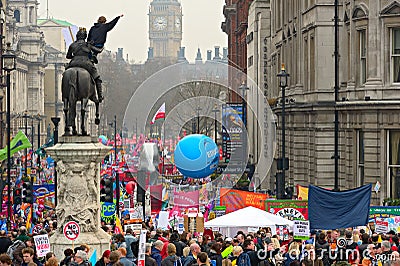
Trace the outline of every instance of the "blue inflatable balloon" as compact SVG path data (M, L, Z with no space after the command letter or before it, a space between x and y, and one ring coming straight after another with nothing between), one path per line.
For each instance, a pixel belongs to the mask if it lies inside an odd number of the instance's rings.
M213 173L216 169L218 165L219 157L219 153L218 148L214 141L207 136L200 134L192 134L194 135L189 135L180 140L177 145L174 154L174 158L175 164L178 170L185 176L193 178L203 178L208 176Z
M107 145L108 139L106 136L102 135L100 135L98 139L100 143L104 144L102 145Z

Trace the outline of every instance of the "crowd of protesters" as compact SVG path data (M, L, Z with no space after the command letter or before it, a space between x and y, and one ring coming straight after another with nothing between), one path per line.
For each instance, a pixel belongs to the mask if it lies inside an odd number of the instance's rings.
M399 243L399 236L395 231L390 231L386 234L367 233L363 230L354 229L321 231L312 230L309 240L295 240L290 232L284 240L278 235L272 234L271 228L261 228L255 233L237 232L234 238L224 237L218 233L191 234L187 232L180 234L176 231L147 228L145 251L145 266L270 266L274 265L285 266L326 266L330 265L395 266L400 266ZM88 245L83 244L72 249L64 249L64 257L58 258L51 252L41 259L36 256L33 238L22 225L18 231L13 231L7 234L4 230L0 231L0 266L12 265L19 266L93 266L89 258L92 251ZM112 235L112 239L109 250L104 251L101 257L94 266L134 266L138 264L139 240L129 227L125 233ZM40 234L52 233L43 229Z

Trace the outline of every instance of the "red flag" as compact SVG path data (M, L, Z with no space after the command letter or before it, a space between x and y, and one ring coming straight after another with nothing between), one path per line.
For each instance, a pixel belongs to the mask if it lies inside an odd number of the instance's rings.
M152 119L151 124L154 124L155 121L159 119L165 119L165 103L163 103L159 109L157 111Z

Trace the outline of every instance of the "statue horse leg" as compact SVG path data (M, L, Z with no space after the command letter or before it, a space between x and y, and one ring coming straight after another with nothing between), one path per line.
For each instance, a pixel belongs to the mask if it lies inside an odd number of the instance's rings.
M99 102L97 102L99 101L95 102L96 113L95 114L96 118L95 119L95 124L98 125L100 124L99 113Z
M71 123L69 115L69 103L68 98L64 98L63 101L64 104L63 109L65 117L65 131L64 135L67 136L68 136L72 135L71 130L72 123Z
M87 136L88 134L86 128L86 114L87 110L88 98L83 98L81 101L81 130L82 136Z
M76 103L77 103L76 99L72 99L74 100L70 100L69 111L69 118L71 122L72 130L72 135L76 136L78 133L76 127Z

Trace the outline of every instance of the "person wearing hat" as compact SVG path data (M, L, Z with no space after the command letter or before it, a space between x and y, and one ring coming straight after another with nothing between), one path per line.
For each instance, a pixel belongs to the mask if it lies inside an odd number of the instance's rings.
M103 253L101 258L96 262L95 266L106 266L110 261L110 259L109 259L111 251L109 250L105 250Z
M106 24L107 20L106 17L102 16L101 15L98 19L96 24L95 22L94 24L89 31L88 39L88 43L89 42L96 47L102 49L98 52L93 52L91 59L93 62L97 64L98 62L97 58L97 54L101 52L103 48L107 38L107 33L114 28L120 18L124 16L122 13L120 16L118 16L111 21L107 23Z

